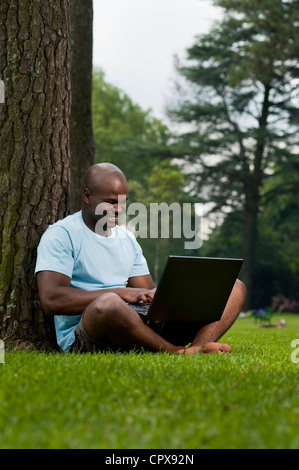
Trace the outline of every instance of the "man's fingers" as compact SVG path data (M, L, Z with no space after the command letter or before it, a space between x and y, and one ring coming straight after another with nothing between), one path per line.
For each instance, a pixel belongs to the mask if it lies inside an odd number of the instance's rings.
M150 291L146 291L148 292L144 292L139 295L138 298L139 301L143 301L144 303L151 302L154 296L154 292Z
M154 294L152 291L148 291L150 292L145 294L148 300L151 301L153 300Z
M139 301L141 301L146 304L148 301L148 300L152 301L151 300L147 294L148 293L141 293L140 295L139 293L138 300Z

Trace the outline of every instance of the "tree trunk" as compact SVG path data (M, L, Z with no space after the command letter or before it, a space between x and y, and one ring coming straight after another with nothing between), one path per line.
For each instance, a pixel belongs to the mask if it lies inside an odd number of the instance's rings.
M255 307L251 305L253 278L253 274L255 263L255 255L257 231L258 200L258 189L251 186L251 187L246 198L245 217L244 237L243 248L243 253L244 263L240 275L240 277L246 286L247 290L246 300L243 308L246 310Z
M71 0L71 71L72 93L71 122L70 120L71 138L71 180L70 203L71 213L78 211L82 208L82 184L83 178L88 167L94 164L94 144L92 124L92 107L91 103L92 91L92 50L93 36L92 32L93 20L93 4L92 0Z
M245 225L243 249L244 264L241 273L241 277L247 288L247 298L243 309L255 308L260 306L252 306L251 301L256 248L258 216L263 178L263 164L267 125L267 121L269 112L269 97L271 88L270 84L265 84L264 95L261 115L259 121L259 125L257 137L257 142L254 160L254 168L253 172L250 176L246 191L245 197L246 201L245 206Z
M46 1L32 0L0 0L0 76L5 84L5 103L0 105L0 171L0 193L1 197L0 214L0 232L1 242L0 265L0 338L14 337L40 341L49 340L54 324L45 318L39 300L34 272L36 257L36 250L40 237L47 227L68 214L69 183L70 179L69 160L70 57L69 0L50 0Z

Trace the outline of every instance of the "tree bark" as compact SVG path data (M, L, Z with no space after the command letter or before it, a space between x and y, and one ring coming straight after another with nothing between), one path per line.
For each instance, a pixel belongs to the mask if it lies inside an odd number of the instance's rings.
M0 78L5 82L5 103L0 105L0 193L1 197L0 214L0 232L1 242L0 267L0 338L15 337L38 341L49 340L53 329L53 323L46 319L40 304L34 272L36 257L36 249L41 236L48 226L68 214L70 170L69 116L70 112L70 49L69 0L0 0Z
M264 95L261 115L259 121L259 125L257 137L257 141L254 159L254 166L253 173L249 176L249 180L245 192L245 224L243 250L244 264L241 273L241 277L247 288L247 296L244 309L254 308L260 306L251 306L251 300L256 250L258 217L263 179L263 164L268 114L270 105L269 98L271 88L270 84L266 84L264 90Z
M251 303L253 280L253 275L255 263L255 257L257 233L258 202L258 189L253 186L253 181L248 185L251 186L246 197L245 214L245 221L243 243L243 253L244 263L240 275L240 277L246 286L247 292L246 300L243 309L247 310L254 307Z
M92 124L92 107L91 103L92 95L92 52L93 36L92 32L93 20L93 4L92 0L71 0L71 71L72 93L71 122L70 121L71 137L71 178L70 207L71 213L78 211L82 208L82 182L86 171L94 162L94 142Z

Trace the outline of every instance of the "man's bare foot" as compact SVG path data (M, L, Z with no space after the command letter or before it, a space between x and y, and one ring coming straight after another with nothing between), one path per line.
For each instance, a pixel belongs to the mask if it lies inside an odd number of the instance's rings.
M202 354L218 353L222 353L231 352L231 349L229 345L223 343L209 342L204 346L191 346L186 348L182 348L178 350L178 354L185 355L190 355L204 353Z

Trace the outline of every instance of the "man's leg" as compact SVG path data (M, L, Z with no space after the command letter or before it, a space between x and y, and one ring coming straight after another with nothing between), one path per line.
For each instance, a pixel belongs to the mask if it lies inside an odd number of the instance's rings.
M213 352L218 350L226 352L232 349L227 345L217 342L234 323L240 312L244 303L246 294L246 289L244 285L241 281L237 280L232 291L222 316L220 320L212 323L200 322L165 322L160 335L173 344L192 344L184 351L189 354L196 352Z
M245 301L246 295L246 289L243 283L239 280L237 280L234 286L225 308L220 320L206 325L198 331L190 346L190 353L197 349L195 348L209 345L210 342L217 342L233 324L236 320L241 311ZM225 346L223 351L229 351L230 349ZM223 349L223 345L219 343L219 349Z
M148 351L159 352L157 351L173 353L177 352L181 347L175 346L161 337L144 323L137 313L126 304L117 294L111 293L107 293L100 296L87 307L83 315L83 325L87 333L98 342L108 348L126 350L136 347L142 347Z
M145 324L136 312L127 305L117 294L111 293L104 294L91 303L86 309L83 315L83 325L88 334L102 345L108 348L126 350L131 349L137 346L153 352L183 353L186 342L192 342L191 346L184 351L189 354L200 352L210 353L219 350L226 352L230 350L229 346L215 343L233 324L241 311L246 296L246 289L242 282L237 280L220 321L205 325L197 331L195 322L191 327L187 325L189 332L183 338L181 334L184 328L177 324L175 328L171 325L171 332L162 329L161 336ZM190 340L186 339L190 332Z

